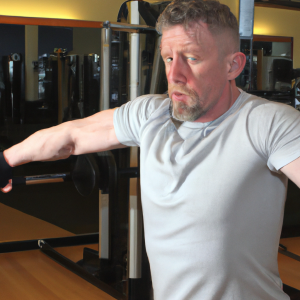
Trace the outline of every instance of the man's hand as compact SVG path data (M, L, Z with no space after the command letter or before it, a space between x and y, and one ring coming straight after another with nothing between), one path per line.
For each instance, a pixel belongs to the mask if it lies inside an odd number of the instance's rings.
M8 184L3 188L0 188L0 189L3 193L7 193L11 191L12 189L12 179L10 179Z
M12 168L8 163L3 153L4 152L0 152L0 185L1 191L5 193L10 191L12 187L11 185L12 179Z

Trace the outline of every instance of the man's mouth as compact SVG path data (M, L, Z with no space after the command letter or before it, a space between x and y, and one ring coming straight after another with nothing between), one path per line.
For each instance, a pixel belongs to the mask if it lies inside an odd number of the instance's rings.
M171 97L173 100L178 101L185 101L187 96L187 95L183 93L178 91L174 91L173 93L172 91Z
M172 93L177 96L179 96L183 94L184 93L177 92Z

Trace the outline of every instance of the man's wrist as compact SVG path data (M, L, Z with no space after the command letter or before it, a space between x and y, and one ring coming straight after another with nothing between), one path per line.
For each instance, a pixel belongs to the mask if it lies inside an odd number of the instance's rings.
M0 152L0 187L3 188L8 184L10 179L12 179L12 168L7 161L5 156L3 152Z

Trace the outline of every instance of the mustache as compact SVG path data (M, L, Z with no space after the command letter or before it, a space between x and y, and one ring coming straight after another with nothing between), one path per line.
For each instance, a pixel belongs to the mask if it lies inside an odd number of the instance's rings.
M168 92L170 96L171 95L175 92L176 92L190 96L195 97L193 96L197 96L197 94L193 89L186 87L188 86L183 86L175 84L169 84L168 88Z

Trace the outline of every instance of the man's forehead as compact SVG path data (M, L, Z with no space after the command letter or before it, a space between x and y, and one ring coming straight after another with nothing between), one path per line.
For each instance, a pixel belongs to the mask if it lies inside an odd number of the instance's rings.
M176 25L168 27L162 30L162 41L160 47L161 49L164 44L169 44L167 43L177 41L183 46L193 45L202 46L208 43L212 36L208 29L208 24L201 22L191 24L186 28L182 25Z
M197 22L193 22L186 25L181 24L173 25L168 26L162 29L162 35L163 37L165 32L166 33L170 31L176 31L187 34L187 35L192 36L196 36L200 34L206 33L210 33L210 32L208 28L208 24L205 23L201 21Z

